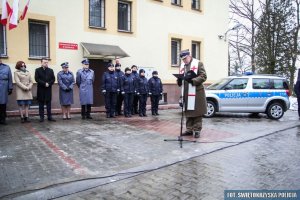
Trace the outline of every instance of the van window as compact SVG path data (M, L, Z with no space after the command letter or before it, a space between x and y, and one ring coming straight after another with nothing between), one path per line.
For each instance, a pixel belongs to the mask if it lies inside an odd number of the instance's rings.
M288 89L288 85L286 81L282 79L272 79L273 85L272 89Z
M224 89L230 90L231 89L245 89L247 85L248 81L248 78L236 78L238 79L234 79L226 85Z

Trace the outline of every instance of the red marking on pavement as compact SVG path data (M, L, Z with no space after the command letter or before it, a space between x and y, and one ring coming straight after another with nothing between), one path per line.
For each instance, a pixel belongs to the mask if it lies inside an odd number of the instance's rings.
M118 118L118 121L129 124L130 125L138 128L142 130L147 130L154 131L162 135L179 136L180 134L180 121L177 123L174 122L169 120L161 119L158 117L148 117L146 118L135 117L131 118ZM233 137L237 134L220 130L210 129L204 127L201 132L200 137L197 141L210 142L219 141L224 139ZM183 131L184 133L185 129L185 123L182 125L184 126ZM188 136L185 137L189 138Z
M72 167L72 169L79 171L81 175L85 175L86 173L86 172L74 159L69 156L68 156L57 146L50 140L46 137L44 136L37 130L30 125L25 125L27 129L28 129L43 142L54 152L66 163Z

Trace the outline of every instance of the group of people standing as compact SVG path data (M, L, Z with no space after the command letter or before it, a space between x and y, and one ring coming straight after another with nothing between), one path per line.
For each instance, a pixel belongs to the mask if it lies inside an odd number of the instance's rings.
M150 95L151 103L151 109L152 115L159 115L158 110L159 101L163 93L163 88L161 80L158 76L158 71L152 71L152 76L148 81L145 75L145 70L141 69L137 72L138 69L136 65L134 65L130 68L125 68L124 73L121 69L121 64L117 58L115 66L111 63L108 63L107 67L107 71L103 74L102 81L102 93L105 97L105 101L106 115L107 118L113 118L119 115L123 115L121 109L123 100L124 104L123 108L125 117L132 117L132 115L137 114L141 117L147 117L146 111L147 99Z
M131 68L125 68L125 73L121 71L121 65L118 58L115 65L109 63L107 67L109 69L103 74L102 81L102 92L105 97L105 103L106 113L108 118L123 114L121 110L123 100L124 102L124 111L125 117L130 117L135 114L139 114L141 117L146 116L146 107L147 97L151 96L151 105L152 115L158 115L158 103L163 91L162 83L158 75L157 71L153 71L153 77L147 80L145 76L145 72L142 68L137 74L137 66L133 65ZM64 121L72 119L70 115L71 106L74 102L73 93L75 83L79 89L82 119L92 119L91 114L91 107L93 103L93 86L95 78L94 71L89 68L89 60L85 58L82 62L82 69L79 69L76 74L76 84L74 75L69 69L69 63L65 62L61 64L62 70L57 75L57 80L59 87L59 97ZM46 106L48 121L53 122L57 121L52 116L51 108L52 94L52 86L55 82L56 78L52 69L48 67L48 58L41 58L41 66L35 70L35 80L37 84L37 99L39 106L39 110L40 122L44 122L44 107ZM32 91L33 82L31 73L26 68L26 64L22 61L18 61L15 67L14 78L16 86L16 98L22 123L26 123L30 122L29 117L29 108L32 103L33 98ZM12 75L9 65L3 64L0 58L0 124L6 124L6 105L8 101L8 95L12 94L13 86Z

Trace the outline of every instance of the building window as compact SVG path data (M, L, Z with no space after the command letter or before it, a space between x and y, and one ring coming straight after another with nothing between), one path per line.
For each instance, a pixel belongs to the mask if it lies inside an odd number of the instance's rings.
M91 27L104 28L105 26L105 5L105 1L103 0L90 0L89 3L89 26Z
M197 59L200 60L200 42L192 42L192 48L191 46L192 51L191 54L192 52L192 57Z
M181 40L177 39L172 39L171 42L171 65L174 66L179 66L180 64L180 59L179 55L181 50Z
M171 0L171 4L175 5L179 5L180 7L181 3L181 0Z
M30 58L34 58L49 57L49 23L45 22L43 22L29 21L29 56Z
M125 31L130 32L131 30L131 4L132 3L128 2L119 1L118 6L118 30L121 31Z
M6 35L6 27L1 24L0 25L0 57L7 56L7 50Z
M200 10L200 0L192 0L192 9L199 10Z

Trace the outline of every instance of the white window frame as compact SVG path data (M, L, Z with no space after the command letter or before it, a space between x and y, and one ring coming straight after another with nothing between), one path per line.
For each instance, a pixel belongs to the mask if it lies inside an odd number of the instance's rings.
M7 46L6 31L6 26L3 26L2 24L3 32L3 50L4 50L3 54L0 54L0 57L7 57Z
M180 58L179 54L180 56L181 46L181 39L173 38L171 40L171 65L172 67L176 67L180 66ZM178 62L174 63L173 60L173 42L176 42L177 43L176 47L177 45L176 53L177 59L176 61Z
M191 8L195 10L200 10L200 0L191 0ZM192 3L195 2L195 4ZM194 5L196 6L193 6Z
M89 0L89 27L94 28L105 28L105 0L99 0L101 1L100 5L101 13L100 19L101 23L100 21L100 26L97 26L91 25L91 10L90 8L91 4L91 0Z
M46 51L46 55L42 55L40 56L41 55L34 56L36 55L31 56L33 55L30 55L30 38L29 41L29 58L39 59L44 57L49 58L49 53L50 49L49 44L49 23L47 22L30 21L29 21L28 23L30 27L30 24L36 24L45 25L46 29L46 47L45 45ZM29 38L30 36L30 31L29 33Z
M127 26L128 26L128 30L124 30L119 28L119 22L118 23L118 31L125 32L131 32L132 28L131 26L132 24L131 25L132 20L132 16L131 12L132 8L130 7L132 7L132 3L130 2L122 1L118 1L118 10L119 8L119 3L126 4L128 5L128 14L127 12L128 17ZM119 17L118 16L118 21L119 21ZM119 10L118 11L119 13Z
M201 42L196 41L192 41L192 47L191 45L192 52L192 56L197 59L200 60L200 48ZM193 45L196 45L196 52L193 52L194 48L193 49Z
M174 5L182 6L181 5L182 1L180 0L171 0L171 4Z

